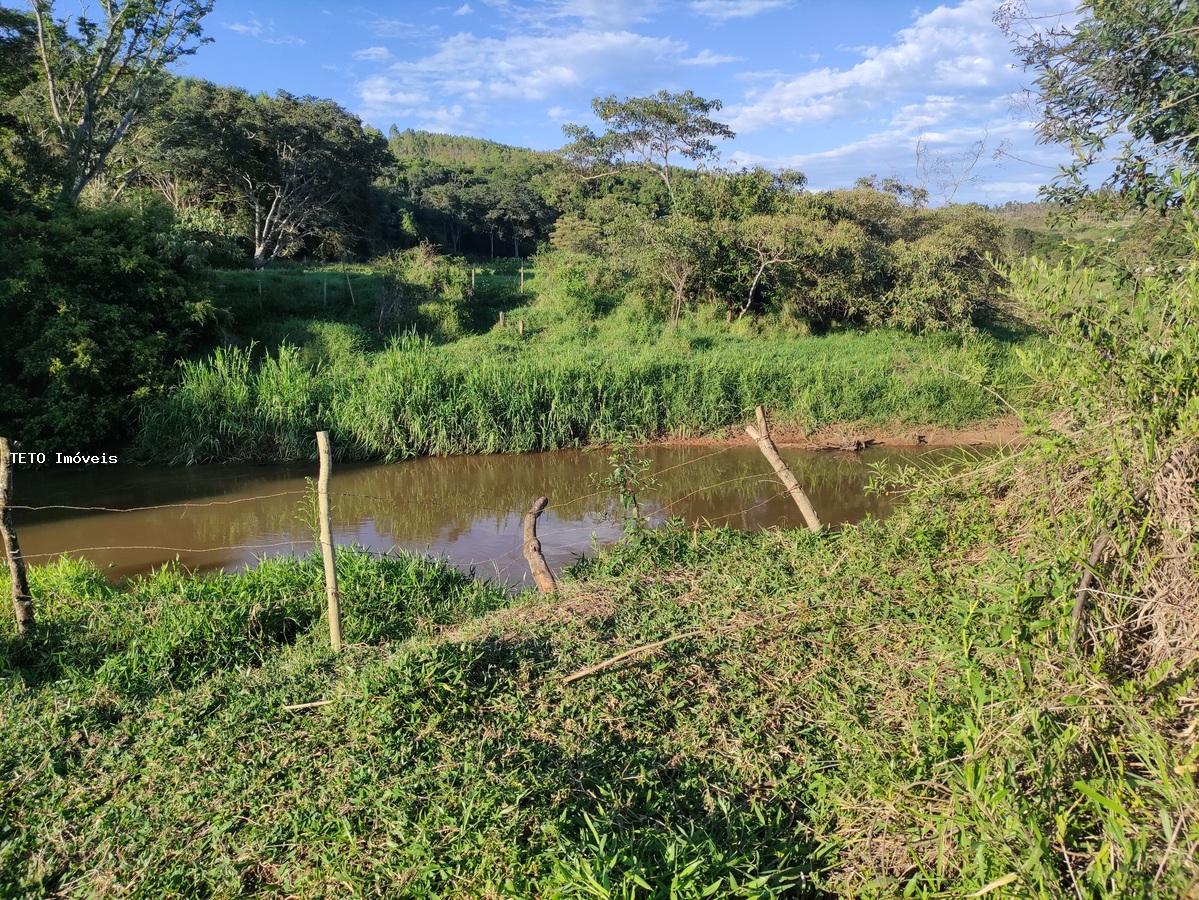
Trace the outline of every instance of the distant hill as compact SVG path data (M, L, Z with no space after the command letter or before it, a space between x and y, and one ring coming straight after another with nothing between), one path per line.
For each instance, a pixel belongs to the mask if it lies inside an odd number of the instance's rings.
M503 166L524 163L542 163L552 158L553 154L504 144L480 138L444 134L411 129L399 130L393 125L390 130L388 141L391 152L396 159L421 159L452 166L483 167Z

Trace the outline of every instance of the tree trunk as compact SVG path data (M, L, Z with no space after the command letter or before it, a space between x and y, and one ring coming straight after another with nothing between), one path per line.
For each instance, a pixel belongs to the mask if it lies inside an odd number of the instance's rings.
M737 318L740 320L746 313L752 304L753 297L761 277L766 267L765 263L760 265L758 270L749 289L747 299Z
M556 589L556 580L544 557L541 544L536 532L537 521L549 502L547 497L540 497L533 504L526 514L523 524L524 554L535 582L540 592L544 594L554 593Z

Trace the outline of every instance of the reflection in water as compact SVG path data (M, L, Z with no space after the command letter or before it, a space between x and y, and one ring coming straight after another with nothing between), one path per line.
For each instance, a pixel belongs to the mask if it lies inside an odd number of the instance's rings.
M520 541L521 517L534 498L545 493L552 501L538 528L548 561L556 571L596 546L619 538L614 498L597 492L594 481L607 470L603 451L559 451L541 454L431 457L395 464L335 465L332 484L335 541L381 551L402 548L446 558L458 568L517 585L527 579ZM305 476L315 476L315 463L302 465L171 468L108 467L87 471L44 470L17 473L16 504L130 507L177 503L209 503L213 505L123 512L16 511L16 522L24 551L32 564L75 549L116 578L147 571L174 558L196 569L237 568L271 553L305 554L313 547L304 498ZM802 527L802 518L756 448L744 446L721 448L659 445L643 449L659 483L639 499L643 512L658 522L669 517L753 530L775 526ZM867 451L860 456L782 449L782 453L826 524L839 524L889 512L889 501L863 493L871 461L907 462L927 452L942 460L946 451Z

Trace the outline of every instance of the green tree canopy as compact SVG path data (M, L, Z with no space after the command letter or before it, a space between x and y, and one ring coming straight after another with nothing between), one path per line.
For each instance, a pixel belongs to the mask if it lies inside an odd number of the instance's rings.
M155 133L145 177L171 200L171 191L195 192L201 202L224 208L239 224L252 247L255 266L262 267L277 257L289 255L311 240L319 240L347 225L370 199L366 196L373 178L386 163L386 147L382 135L332 101L286 93L255 95L197 80L179 81Z
M562 151L566 158L586 169L624 165L644 166L656 172L665 185L673 203L675 196L672 180L672 159L683 159L698 163L715 159L718 154L715 140L734 138L734 132L726 125L710 117L722 108L721 101L703 99L690 90L676 93L663 90L651 96L618 99L613 95L595 98L592 103L595 114L608 128L600 136L586 126L568 123L563 129L570 142Z
M1037 71L1036 94L1043 110L1038 132L1043 140L1070 145L1073 157L1049 191L1051 198L1070 202L1095 194L1094 188L1102 186L1139 205L1168 205L1180 196L1168 175L1170 169L1194 167L1199 158L1199 4L1185 0L1083 0L1076 19L1059 20L1029 17L1022 4L1008 3L997 16L1014 39L1026 67ZM1102 185L1088 184L1088 177L1100 172Z
M207 40L202 37L201 20L212 10L212 0L109 0L96 6L101 18L77 17L73 22L55 18L52 0L32 0L44 107L39 117L45 124L45 141L57 154L61 175L60 199L74 205L84 190L101 172L113 151L151 106L168 65L193 52Z

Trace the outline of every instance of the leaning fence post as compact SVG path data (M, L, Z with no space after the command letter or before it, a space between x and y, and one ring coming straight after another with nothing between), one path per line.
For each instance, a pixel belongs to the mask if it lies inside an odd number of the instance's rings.
M332 649L338 653L342 648L342 626L331 525L329 495L329 486L332 464L332 457L328 431L321 431L316 434L319 456L318 499L320 540L326 587L330 638Z
M501 310L498 317L498 322L499 328L504 329L506 326L505 313Z
M541 593L547 594L556 592L556 580L543 555L541 544L537 536L536 529L537 520L549 503L548 498L543 496L536 500L525 515L523 524L524 554L535 582Z
M746 426L746 432L757 444L777 475L792 497L804 518L809 529L813 532L820 532L821 524L814 508L792 473L779 454L775 445L769 434L769 428L763 407L758 406L755 411L757 426Z
M10 504L12 493L13 474L9 442L7 438L0 437L0 527L10 578L13 604L17 630L21 634L28 634L34 626L34 610L24 561L12 520Z

